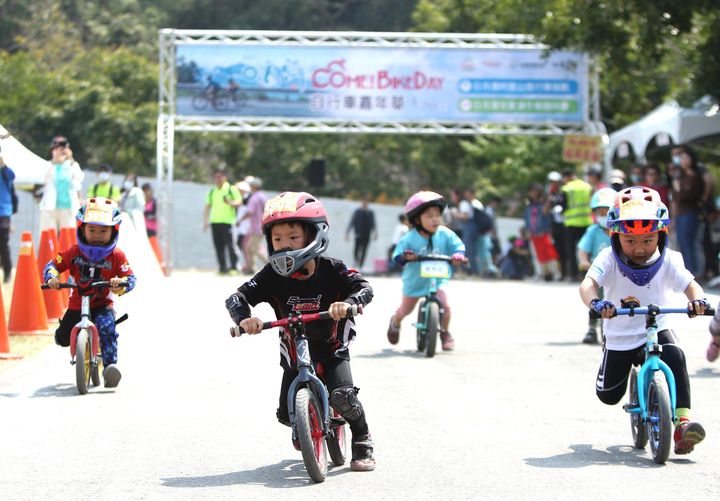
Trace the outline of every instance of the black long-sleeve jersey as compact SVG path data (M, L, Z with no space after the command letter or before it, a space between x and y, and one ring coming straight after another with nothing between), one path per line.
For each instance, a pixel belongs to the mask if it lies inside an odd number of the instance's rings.
M251 307L263 302L270 303L278 319L287 317L292 313L314 313L327 310L332 303L342 301L354 305L366 305L372 300L373 291L366 279L357 271L348 269L342 261L333 258L319 257L314 275L305 280L300 280L284 277L276 273L271 266L267 265L226 300L226 306L233 321L237 324L244 319L251 317ZM355 324L351 318L337 322L332 320L324 320L308 323L306 329L311 355L316 360L329 355L349 360L348 348L355 335ZM294 350L292 346L293 340L288 338L281 329L280 334L281 365L285 368L294 368Z

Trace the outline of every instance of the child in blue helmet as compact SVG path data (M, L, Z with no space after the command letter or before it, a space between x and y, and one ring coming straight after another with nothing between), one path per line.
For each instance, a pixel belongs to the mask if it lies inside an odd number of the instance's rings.
M44 281L53 289L59 288L59 275L67 270L78 286L86 286L95 281L110 281L111 289L98 289L90 300L91 317L98 329L104 369L103 374L104 386L110 388L117 387L122 375L117 367L117 333L115 329L115 317L110 292L121 295L133 289L135 285L136 279L123 252L116 247L121 219L120 212L116 203L109 199L98 197L85 200L76 215L78 243L61 252L44 266L43 273ZM77 289L72 289L68 307L55 333L55 343L66 348L70 344L71 329L80 321L81 299Z
M401 303L390 320L387 333L387 338L391 344L397 344L399 339L401 320L412 312L418 300L427 294L428 280L420 277L420 264L416 261L418 255L431 253L451 255L456 264L467 262L465 255L465 246L458 236L443 224L442 214L448 204L441 195L430 191L420 191L411 196L405 206L405 214L412 229L398 242L393 253L393 259L400 264L405 264L402 275L403 287L403 295ZM440 335L443 350L449 351L454 349L454 339L449 331L450 309L443 287L448 279L438 280L437 296L445 310Z
M581 271L585 272L589 269L592 262L601 250L611 245L610 233L607 227L607 215L609 210L613 205L618 192L611 188L601 188L593 194L590 204L594 223L587 228L578 244L578 265ZM589 328L583 340L587 344L598 344L598 332L602 327L599 319L589 318Z
M631 368L642 354L646 338L645 318L641 316L624 316L610 319L615 312L615 303L632 298L644 306L651 304L666 306L672 299L672 292L684 292L688 300L688 311L690 315L702 314L709 307L702 288L685 267L680 253L667 248L667 229L670 222L669 213L656 191L648 188L636 186L620 191L608 216L608 224L611 234L611 246L602 250L593 262L580 286L580 296L587 307L602 316L605 340L602 360L596 383L596 393L601 402L611 405L618 403L625 393ZM658 315L658 341L662 346L661 359L669 366L675 377L677 393L677 421L674 436L676 454L688 454L705 436L705 430L699 423L690 421L690 384L684 353L678 345L669 315ZM606 299L600 299L599 287L604 287Z

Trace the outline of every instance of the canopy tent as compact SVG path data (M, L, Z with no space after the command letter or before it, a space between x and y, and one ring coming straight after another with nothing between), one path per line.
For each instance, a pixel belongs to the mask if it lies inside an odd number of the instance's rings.
M43 184L46 172L49 166L48 160L40 157L28 149L13 136L0 124L0 148L4 162L11 167L16 176L15 180L15 184L19 186L26 185Z
M634 156L638 162L645 162L649 152L655 148L667 147L676 144L685 144L720 136L720 116L718 104L711 102L707 97L697 101L692 108L683 108L675 101L670 101L660 106L635 122L610 134L608 147L606 149L606 165L612 164L614 159L628 158Z

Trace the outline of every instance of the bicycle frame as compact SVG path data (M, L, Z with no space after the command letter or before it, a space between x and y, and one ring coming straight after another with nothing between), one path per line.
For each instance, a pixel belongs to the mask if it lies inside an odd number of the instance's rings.
M441 326L445 311L442 304L437 297L438 286L437 288L438 276L427 277L429 281L428 291L424 297L425 300L420 307L422 312L422 321L415 324L416 329L424 330L427 328L428 320L428 310L427 306L431 301L437 304L439 309ZM448 256L440 255L422 255L418 257L417 261L443 261L449 263L453 260Z
M88 330L91 334L89 340L91 344L91 364L97 364L97 359L99 355L99 333L97 328L90 319L90 296L83 295L81 298L81 320L71 329L70 344L70 351L72 359L71 363L75 364L75 359L77 351L77 337L79 332L84 329Z

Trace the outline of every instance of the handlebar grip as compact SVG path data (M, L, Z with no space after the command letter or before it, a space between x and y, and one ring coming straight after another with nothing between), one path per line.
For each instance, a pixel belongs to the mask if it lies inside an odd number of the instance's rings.
M58 285L58 289L72 288L76 288L77 286L76 284L72 283L59 283ZM46 282L45 284L41 284L41 289L45 289L52 290L52 289Z
M244 329L238 325L237 325L230 328L230 333L231 337L238 337L245 333Z

